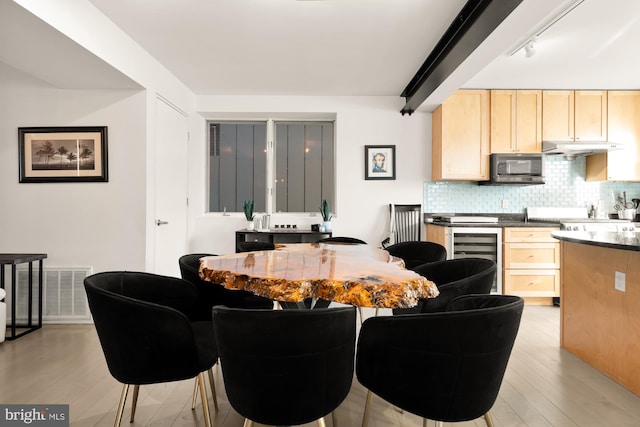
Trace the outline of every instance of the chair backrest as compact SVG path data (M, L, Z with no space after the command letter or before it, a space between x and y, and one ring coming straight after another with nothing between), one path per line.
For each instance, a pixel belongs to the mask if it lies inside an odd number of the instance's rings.
M322 243L337 243L358 244L366 244L366 242L360 239L351 237L341 236L333 236L327 238L321 239L317 242Z
M269 425L299 425L316 420L330 413L346 398L352 384L355 349L355 307L328 308L309 310L241 310L217 306L213 310L213 320L227 396L232 407L242 416L258 423Z
M417 241L421 240L421 225L423 221L422 214L422 208L420 204L390 204L390 218L391 244L408 241Z
M472 420L482 416L493 406L499 391L519 326L524 304L520 297L500 295L465 295L453 301L446 312L395 316L384 316L369 318L362 324L358 342L356 362L356 375L362 385L393 405L424 418L447 422L455 422Z
M407 269L414 269L422 264L445 260L447 257L447 252L445 247L435 242L421 241L407 241L403 242L397 243L387 247L386 249L390 254L403 260Z
M492 260L481 258L460 258L428 263L415 267L414 271L435 283L440 293L436 298L421 299L416 307L409 309L393 309L394 315L420 312L424 313L445 311L449 303L458 296L470 294L490 294L497 269L496 263Z
M237 252L241 253L242 252L260 251L267 250L274 250L276 246L272 243L268 242L258 242L247 241L243 242L237 242Z
M181 279L147 273L118 271L98 273L85 278L84 283L90 309L109 370L113 377L122 383L139 385L175 381L194 377L214 364L217 352L205 355L200 354L192 325L186 314L192 308L198 293L193 285Z

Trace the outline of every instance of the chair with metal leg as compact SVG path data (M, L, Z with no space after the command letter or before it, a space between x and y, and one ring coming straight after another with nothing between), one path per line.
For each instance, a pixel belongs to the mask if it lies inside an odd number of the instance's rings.
M210 427L211 423L205 387L205 372L210 370L217 362L218 354L211 321L191 321L188 316L198 297L197 291L193 285L181 279L147 273L118 271L98 273L85 278L84 284L90 309L110 374L123 385L114 426L119 427L129 389L133 385L133 395L130 422L134 421L139 386L196 378L203 408L205 425ZM213 376L209 376L216 412L217 406Z
M300 425L317 420L319 426L324 426L324 417L335 410L344 400L348 394L352 383L355 349L355 307L328 308L312 310L243 310L217 306L213 310L213 320L227 397L231 405L245 420L244 427L252 426L254 422L269 425Z
M496 295L464 295L453 300L444 312L368 318L361 327L357 348L356 365L356 375L359 381L368 391L362 425L367 427L373 393L396 407L427 419L437 420L439 426L444 422L470 421L484 416L487 425L493 426L489 412L497 397L517 333L524 305L522 298L516 296Z

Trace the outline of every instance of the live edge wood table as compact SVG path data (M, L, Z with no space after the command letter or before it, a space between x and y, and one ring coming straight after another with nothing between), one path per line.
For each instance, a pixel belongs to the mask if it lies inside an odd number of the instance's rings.
M308 298L317 298L360 307L395 308L406 308L415 306L420 298L436 297L439 293L434 283L410 270L405 270L403 260L392 256L384 250L372 246L328 243L301 243L297 244L276 245L276 250L241 253L201 258L200 274L203 279L230 289L243 290L277 301L299 303Z
M42 327L42 310L43 288L43 260L47 258L47 254L36 254L24 253L14 254L0 253L0 287L5 289L5 265L11 265L11 303L10 301L11 315L10 334L5 338L8 340L13 340ZM28 304L27 323L18 325L16 314L17 309L16 304L17 281L16 266L23 263L28 263L28 286L27 297ZM37 260L39 264L38 275L38 316L37 323L34 324L33 317L33 296L34 292L33 279L33 264ZM16 334L16 328L25 328L26 330Z

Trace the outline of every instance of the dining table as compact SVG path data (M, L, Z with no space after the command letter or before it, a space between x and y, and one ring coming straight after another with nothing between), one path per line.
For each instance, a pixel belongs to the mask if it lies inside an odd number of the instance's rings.
M439 293L435 284L419 274L405 268L403 260L389 254L386 250L369 245L333 243L300 243L276 245L275 250L269 250L203 257L200 261L200 275L202 279L232 290L244 290L279 302L300 304L307 299L318 299L361 307L386 308L409 308L417 305L419 299L437 297Z

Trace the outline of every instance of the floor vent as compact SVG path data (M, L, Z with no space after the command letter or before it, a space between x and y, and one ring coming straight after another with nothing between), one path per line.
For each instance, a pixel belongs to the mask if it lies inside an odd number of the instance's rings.
M43 271L43 323L91 323L92 321L83 284L84 278L93 273L91 267L70 268L57 268L45 267ZM28 268L17 268L16 314L17 320L20 324L28 319ZM33 307L33 319L37 322L37 310L38 298L37 287L38 269L34 268L33 272L34 284ZM5 276L7 295L5 301L10 302L10 280ZM7 304L7 316L10 320L10 304Z

